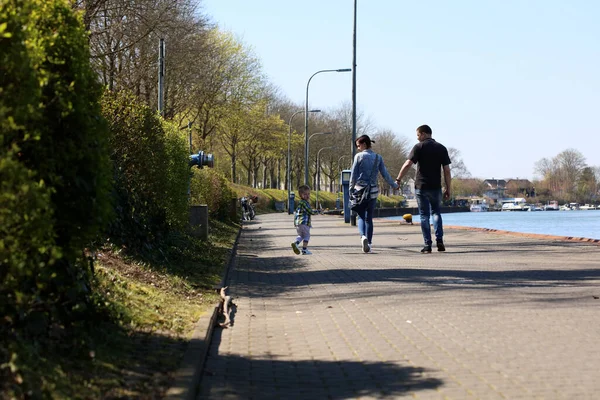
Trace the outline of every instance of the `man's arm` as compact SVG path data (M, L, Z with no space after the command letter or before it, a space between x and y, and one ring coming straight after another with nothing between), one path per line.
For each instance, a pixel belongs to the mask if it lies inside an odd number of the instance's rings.
M396 179L397 182L400 182L404 176L412 166L414 163L409 159L407 159L403 165Z
M444 199L450 199L451 195L451 175L450 166L448 165L444 165L443 167L443 171L445 183L445 189L443 195Z

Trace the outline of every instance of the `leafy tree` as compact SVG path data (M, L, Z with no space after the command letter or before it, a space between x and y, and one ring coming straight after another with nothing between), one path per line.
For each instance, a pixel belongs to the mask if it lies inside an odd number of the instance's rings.
M94 240L99 237L111 216L109 198L111 179L106 124L101 115L98 101L102 90L90 65L87 35L81 22L66 0L0 0L0 136L2 140L0 151L0 180L2 187L0 202L0 310L4 318L0 328L0 364L6 365L8 349L14 353L11 370L0 368L0 383L24 381L16 390L38 395L41 382L30 382L27 376L21 376L19 354L13 343L32 339L43 349L50 328L72 334L92 319L94 303L89 291L90 269L83 251L94 248ZM14 375L11 379L4 376L7 372Z
M599 185L594 172L593 168L585 167L582 171L577 182L577 198L580 202L585 203L593 203L596 199Z
M246 116L244 110L240 107L236 109L230 106L228 115L220 121L218 128L219 133L218 138L219 142L224 150L230 158L231 172L231 176L232 182L237 182L238 174L237 170L238 158L246 142L250 140L249 134L246 123ZM248 176L249 180L251 175L249 171ZM248 180L247 185L251 183Z
M488 185L481 179L467 178L452 178L452 191L454 196L483 196L488 189Z

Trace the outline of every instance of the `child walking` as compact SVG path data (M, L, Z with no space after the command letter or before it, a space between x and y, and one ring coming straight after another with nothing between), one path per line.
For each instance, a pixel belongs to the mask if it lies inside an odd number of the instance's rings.
M295 241L291 243L292 248L295 254L309 255L312 254L307 248L310 238L311 220L311 216L318 213L312 209L309 202L311 188L307 185L303 185L298 188L300 199L295 212L294 225L296 228L298 236ZM302 250L298 247L302 241Z

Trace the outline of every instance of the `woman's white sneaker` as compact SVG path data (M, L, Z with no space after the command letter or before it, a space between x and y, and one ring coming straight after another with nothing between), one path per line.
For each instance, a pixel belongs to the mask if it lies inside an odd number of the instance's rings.
M366 236L363 235L361 238L361 241L362 249L364 253L368 253L370 249L369 248L368 240Z

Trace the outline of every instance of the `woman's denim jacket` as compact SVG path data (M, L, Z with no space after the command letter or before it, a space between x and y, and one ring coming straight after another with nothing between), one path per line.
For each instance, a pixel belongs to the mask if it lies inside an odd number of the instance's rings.
M350 183L350 187L371 185L371 198L377 198L379 191L377 182L379 174L395 189L397 189L398 185L388 172L381 156L374 152L370 148L356 154L354 160L351 170ZM379 173L377 173L373 173L373 164L376 159L378 164L377 168Z

